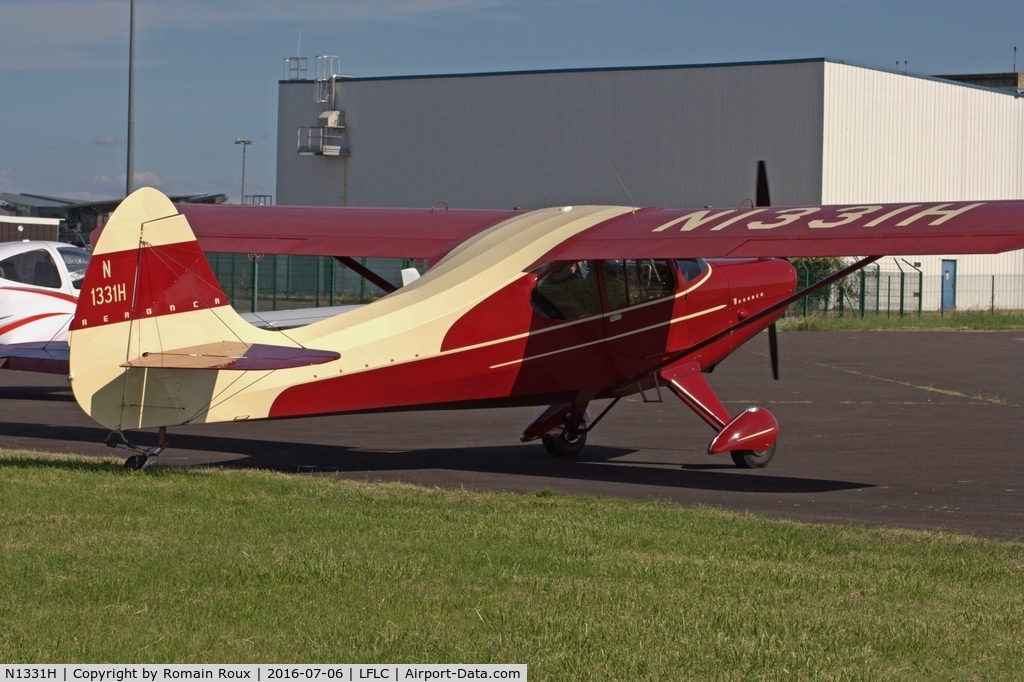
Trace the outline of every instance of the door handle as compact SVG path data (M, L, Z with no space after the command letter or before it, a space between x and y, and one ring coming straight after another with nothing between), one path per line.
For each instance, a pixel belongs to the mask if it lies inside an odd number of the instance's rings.
M609 318L609 322L614 322L618 321L622 318L622 314L617 313L612 315Z

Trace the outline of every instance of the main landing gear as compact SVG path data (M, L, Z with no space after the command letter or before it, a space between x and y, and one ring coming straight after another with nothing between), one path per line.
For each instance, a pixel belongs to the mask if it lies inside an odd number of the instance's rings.
M157 447L143 448L131 443L121 431L112 431L104 442L110 448L122 448L134 451L138 453L127 457L124 463L124 469L134 471L147 469L158 455L169 446L165 427L160 427Z
M568 457L575 456L581 453L587 441L587 422L583 421L579 430L564 429L559 435L541 438L542 443L546 451L552 455L560 457Z
M777 421L771 413L762 407L751 407L732 417L708 384L696 361L666 371L662 370L657 376L647 379L645 386L638 382L637 387L645 402L661 402L661 387L666 386L710 426L717 432L708 447L708 455L718 455L728 453L737 467L744 469L759 469L768 466L776 452L779 429ZM579 455L585 447L588 433L620 399L616 398L592 421L585 402L553 404L543 410L527 425L521 436L522 442L540 439L547 452L557 457L569 457ZM657 390L657 399L648 399L644 388Z
M557 457L571 457L581 453L587 441L587 433L607 412L611 405L593 421L587 408L587 400L575 403L562 403L549 406L536 415L521 434L521 441L525 442L540 439L547 452Z

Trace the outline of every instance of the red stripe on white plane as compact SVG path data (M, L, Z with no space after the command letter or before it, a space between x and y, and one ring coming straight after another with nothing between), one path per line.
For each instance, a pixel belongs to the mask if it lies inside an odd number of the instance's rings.
M38 320L67 313L58 313L47 313L30 316L8 325L0 327L0 335L4 334L25 325Z
M78 299L75 297L64 293L47 291L36 289L17 287L0 287L0 289L8 291L14 291L41 295L55 298L72 303L77 303Z

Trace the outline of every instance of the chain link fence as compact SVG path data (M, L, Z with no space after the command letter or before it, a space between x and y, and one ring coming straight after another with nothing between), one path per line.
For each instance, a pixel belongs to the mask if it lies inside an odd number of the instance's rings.
M251 257L244 254L214 254L208 254L211 266L223 289L239 312L319 307L370 302L386 293L332 257L280 256ZM900 269L898 261L884 264L874 264L790 306L788 316L807 316L812 315L897 317L942 311L942 274L926 275L907 263ZM1020 275L959 275L955 281L956 310L989 311L1024 310L1024 278ZM406 259L370 259L358 261L397 287L401 285L401 269L416 267L422 272L424 264ZM804 288L835 272L836 263L795 261L799 288Z
M876 263L790 306L787 315L792 316L827 315L840 317L849 316L899 317L954 310L984 312L992 312L1024 309L1024 276L1013 274L981 275L958 275L954 285L955 306L943 305L943 274L926 275L909 263L902 265L896 260L894 265ZM833 269L795 262L799 290L827 277Z
M208 254L208 260L223 290L232 301L234 308L240 312L246 312L319 307L369 302L383 296L385 292L332 257L267 255L263 257L240 254L214 254ZM409 259L357 259L362 264L396 286L401 285L401 269L418 265Z

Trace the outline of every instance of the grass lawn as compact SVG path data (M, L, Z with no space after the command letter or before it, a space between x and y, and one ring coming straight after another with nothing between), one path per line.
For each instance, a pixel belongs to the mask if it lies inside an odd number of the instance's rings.
M906 314L901 318L895 313L891 316L869 314L862 318L849 314L843 317L828 315L791 316L780 320L777 324L780 331L870 331L874 330L983 331L1013 331L1024 330L1024 311L954 311L943 314L928 312L918 316L916 312Z
M795 524L748 515L655 502L460 491L261 472L156 467L149 472L125 472L117 462L0 450L0 662L162 662L527 663L532 680L829 679L1024 680L1024 546L951 534Z

